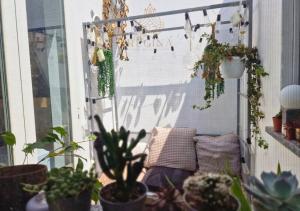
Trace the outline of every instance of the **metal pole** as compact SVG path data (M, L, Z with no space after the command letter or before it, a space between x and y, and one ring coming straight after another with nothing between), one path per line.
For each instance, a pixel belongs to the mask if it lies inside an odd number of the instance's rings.
M145 33L150 33L163 32L168 31L183 30L184 28L184 26L181 26L177 27L172 27L160 29L150 30L146 30ZM223 21L221 22L222 26L224 24L229 24L232 22L230 21ZM206 27L210 26L209 22L208 24L200 24L200 27ZM124 34L114 34L113 36L119 36L124 35ZM125 34L125 35L128 35L132 33L128 32L126 33ZM194 25L191 27L193 28L196 26Z
M108 23L112 23L117 22L134 20L150 18L155 17L167 16L172 15L180 14L188 12L194 12L206 10L210 10L223 8L230 7L239 6L241 2L239 0L234 2L232 2L217 4L206 6L190 8L183 9L170 11L155 13L151 14L139 15L122 18L111 19L94 22L94 24L98 24L99 25ZM87 22L83 25L92 24L89 22ZM244 4L248 2L245 0L242 2Z
M88 114L88 126L90 130L90 134L92 134L95 130L94 126L94 122L93 117L94 119L93 108L93 103L91 97L92 86L91 83L91 74L89 58L88 53L89 52L87 40L87 31L86 26L87 25L83 24L83 44L85 47L85 55L84 55L86 63L86 68L84 68L84 76L85 84L84 82L85 88L85 94L87 98L88 102L89 110L90 111ZM93 159L93 145L94 144L90 143L90 159ZM90 124L90 128L89 126Z

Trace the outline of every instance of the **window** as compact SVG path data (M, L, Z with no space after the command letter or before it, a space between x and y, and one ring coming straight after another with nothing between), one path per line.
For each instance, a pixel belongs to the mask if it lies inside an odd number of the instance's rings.
M282 75L281 88L291 84L300 84L300 25L300 12L299 14L300 6L300 0L291 0L285 1L282 5L282 72L281 70Z
M44 136L51 127L56 126L64 126L70 135L70 103L69 98L68 75L66 44L65 34L63 0L26 0L30 53L32 82L33 87L34 105L36 129L37 140ZM70 156L65 156L59 158L51 159L49 163L48 160L45 164L49 167L59 167L71 162ZM38 160L46 153L43 149L38 152ZM55 146L45 149L50 152Z
M3 51L4 47L3 46L3 42L2 38L3 38L2 34L1 15L0 17L0 132L2 132L8 130L8 112L7 107L8 109L6 90L5 70L4 53ZM4 143L0 141L0 164L9 164L9 152L8 147L4 145ZM1 6L0 9L1 11Z

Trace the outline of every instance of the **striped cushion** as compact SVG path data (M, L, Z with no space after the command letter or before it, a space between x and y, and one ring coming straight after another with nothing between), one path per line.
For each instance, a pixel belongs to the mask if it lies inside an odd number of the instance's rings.
M196 129L188 128L165 128L155 127L152 132L150 141L149 150L148 160L146 164L147 167L158 166L173 168L177 168L190 171L196 171L196 161L195 144L193 138L196 133Z
M237 135L231 133L226 135L214 137L204 136L198 136L193 139L196 141L196 147L197 155L199 170L201 172L206 172L223 173L229 170L232 173L237 176L240 176L241 172L241 168L240 157L241 159L239 139Z

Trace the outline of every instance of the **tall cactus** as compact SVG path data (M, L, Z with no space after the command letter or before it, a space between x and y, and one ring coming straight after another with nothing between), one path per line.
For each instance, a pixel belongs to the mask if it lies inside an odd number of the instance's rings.
M122 126L119 131L112 130L111 132L107 132L99 116L95 115L97 116L94 117L98 125L100 132L94 132L97 138L94 144L95 149L96 149L99 162L104 174L109 178L116 181L116 185L117 191L114 191L113 196L115 199L121 202L125 202L129 201L132 197L136 189L137 179L142 170L144 166L144 162L146 158L146 154L142 153L141 154L133 155L132 150L136 147L140 140L144 138L146 134L145 130L141 130L138 135L136 139L131 138L131 141L127 141L131 131L128 131ZM125 175L125 170L127 170L127 174Z

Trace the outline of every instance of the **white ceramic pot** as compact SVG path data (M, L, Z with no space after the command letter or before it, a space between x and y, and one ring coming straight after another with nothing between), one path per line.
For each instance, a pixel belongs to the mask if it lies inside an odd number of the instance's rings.
M244 72L245 68L245 64L242 62L240 57L234 56L233 56L231 60L227 59L222 62L220 68L221 73L223 78L226 79L236 79L241 78Z
M289 85L282 89L280 95L280 102L283 108L284 107L286 109L300 109L300 85Z

